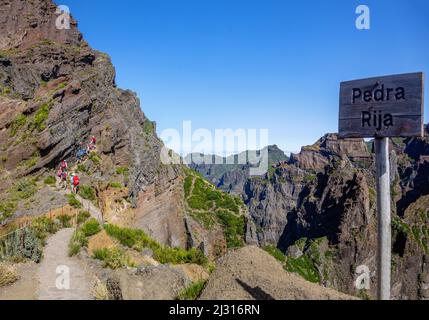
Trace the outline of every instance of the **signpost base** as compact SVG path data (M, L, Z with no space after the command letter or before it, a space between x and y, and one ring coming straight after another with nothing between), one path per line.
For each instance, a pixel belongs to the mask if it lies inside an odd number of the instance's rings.
M389 146L389 138L375 138L375 145L376 159L377 203L378 231L377 265L378 285L378 300L390 300L391 296L390 290L391 288L391 205L390 182Z

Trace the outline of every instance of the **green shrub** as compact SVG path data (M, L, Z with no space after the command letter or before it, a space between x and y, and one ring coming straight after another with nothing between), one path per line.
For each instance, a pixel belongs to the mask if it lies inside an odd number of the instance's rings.
M188 249L190 250L186 250L179 248L173 248L165 246L161 246L154 250L154 258L158 261L163 264L170 263L175 264L188 263L192 263L201 265L205 265L208 261L207 257L204 254L201 250L194 248Z
M80 250L82 247L86 247L88 245L88 241L85 235L81 230L77 230L73 234L68 246L69 252L68 251L69 256L73 256L77 254Z
M191 284L191 285L180 292L177 298L177 300L194 300L198 299L205 286L206 282L207 281L202 280Z
M81 197L87 200L93 201L96 200L95 190L90 186L86 185L81 185L78 192Z
M207 200L210 201L219 201L222 197L222 193L220 191L214 190L208 190L207 193Z
M57 232L61 227L60 223L48 217L44 216L36 218L32 222L31 227L34 231L38 239L39 239L43 242L44 242L49 234L53 234Z
M217 221L216 218L216 214L212 212L207 211L199 212L201 211L197 211L195 212L191 212L191 216L202 225L205 229L210 230L214 227Z
M89 237L96 234L101 231L101 228L99 223L95 218L91 218L82 225L81 230L87 238L88 237Z
M56 182L56 178L52 176L49 176L44 179L44 183L47 185L54 185Z
M143 230L135 229L123 228L110 224L104 226L107 233L111 236L117 239L122 245L140 250L144 248L151 248L151 249L159 247L159 244L148 236Z
M188 196L189 198L191 188L192 186L193 177L191 175L187 175L184 182L184 189L186 199Z
M84 164L81 163L77 165L77 172L86 173L87 173L87 169L88 170Z
M306 255L302 255L301 257L297 258L287 258L285 266L285 269L289 272L295 273L299 275L308 281L315 283L320 283L320 276L318 270L315 265L311 258Z
M134 267L135 265L127 254L123 249L117 248L106 248L102 249L98 249L93 252L93 258L100 260L104 262L104 267L108 267L112 269L117 269L125 266Z
M68 200L68 204L73 207L77 209L83 208L82 207L82 205L80 201L76 199L76 198L74 194L68 194L67 196Z
M129 169L126 167L117 167L116 170L116 174L120 175L124 175L124 176L128 175Z
M199 210L207 210L209 209L209 205L210 204L206 203L205 199L200 196L196 195L192 195L188 200L188 204L192 209Z
M27 199L33 196L37 191L37 187L35 181L27 178L25 178L16 182L9 191L13 198L18 199Z
M304 176L304 181L307 182L311 182L317 179L317 176L314 174L308 174Z
M118 189L122 189L123 187L123 185L119 182L110 182L109 185L112 188Z
M72 221L71 223L72 217L73 216L67 215L61 215L57 216L58 221L59 221L62 228L70 228L72 225Z
M393 217L392 222L392 228L397 231L404 233L402 234L407 234L410 232L410 228L409 225L400 218L398 217Z
M286 256L276 247L272 245L268 245L263 248L267 253L268 253L278 260L279 262L284 263L286 262Z
M170 263L174 264L187 263L193 263L203 265L207 264L207 259L202 251L194 248L187 250L177 248L173 248L161 245L157 242L149 237L143 230L124 228L109 224L104 227L107 233L118 240L122 245L139 250L146 248L151 249L154 253L154 258L161 263Z
M221 197L217 200L215 201L217 209L218 208L219 208L232 211L233 212L236 214L239 214L239 206L235 203L235 199L228 195L223 195L223 197Z
M29 228L19 229L14 232L12 242L11 240L12 248L11 256L17 259L29 259L37 263L40 262L42 255L42 245L43 241L39 237L36 230L31 227Z
M0 222L4 220L13 215L17 208L17 204L16 201L9 199L8 200L4 200L0 201Z
M143 125L143 132L150 135L154 134L155 130L155 124L152 122L148 120L146 120Z
M15 117L10 126L10 136L13 137L14 137L19 129L25 125L27 121L27 117L23 114L19 114L19 115Z
M51 106L51 103L45 103L39 108L35 114L30 126L31 131L32 130L37 130L40 132L47 128L45 123L48 118L49 118L49 114Z
M99 165L100 164L102 160L100 156L94 151L90 153L88 158L96 165Z
M38 162L40 159L40 154L37 152L35 152L31 157L31 158L24 160L21 161L18 165L19 168L31 168L35 166Z
M217 211L217 215L222 226L223 226L225 238L226 238L228 248L243 247L244 243L243 239L245 230L245 223L244 216L237 216L226 211Z
M89 219L91 215L90 214L88 211L80 211L77 218L77 222L78 224L82 224L83 223Z

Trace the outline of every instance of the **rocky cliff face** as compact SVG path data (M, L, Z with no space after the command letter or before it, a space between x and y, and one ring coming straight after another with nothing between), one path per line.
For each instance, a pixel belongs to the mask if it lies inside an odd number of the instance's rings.
M375 296L376 284L375 274L376 266L376 196L374 176L375 172L372 144L359 139L339 140L335 134L328 134L311 146L304 147L299 154L292 154L290 160L277 163L265 176L248 178L241 189L241 196L248 207L251 220L248 224L246 238L248 243L262 246L275 245L288 255L293 262L302 263L296 270L308 269L316 274L314 280L348 293ZM429 208L425 199L429 193L428 148L429 142L427 137L423 139L395 139L391 141L392 203L394 220L393 243L394 262L393 293L395 298L411 299L426 298L428 293L426 264L428 243L427 228ZM367 265L372 273L372 284L369 292L360 292L354 287L355 271L359 265Z
M186 242L181 202L171 197L164 197L162 208L149 203L169 192L181 193L180 168L171 166L162 166L160 159L162 144L155 134L155 124L148 119L141 110L139 100L133 92L117 88L115 81L115 71L108 56L90 48L77 29L77 23L72 19L70 29L57 30L55 22L58 17L55 5L49 0L19 1L2 0L0 6L0 114L0 177L2 181L0 189L4 202L11 197L7 194L16 179L32 176L43 176L55 169L63 158L74 164L76 152L81 142L87 142L91 135L97 136L97 159L91 162L91 175L81 172L84 182L92 185L100 195L112 179L125 183L128 193L123 197L129 202L134 220L128 223L144 226L152 224L152 235L164 243L184 246ZM164 207L169 207L167 215Z
M313 261L322 281L344 292L359 294L354 286L355 270L360 265L367 265L373 273L376 269L376 197L374 176L375 172L373 155L368 152L363 141L353 140L339 141L332 135L327 135L310 148L304 148L300 154L292 157L288 165L280 166L274 173L273 177L265 179L261 188L261 181L248 181L243 193L247 200L251 214L259 227L258 240L260 244L274 244L291 255L302 254L306 255ZM428 139L397 139L391 143L392 197L393 214L396 220L395 228L400 228L404 223L406 230L393 232L395 273L393 279L393 294L395 298L414 299L427 297L427 271L425 265L428 239L425 234L429 207L421 204L424 198L428 194L429 176L426 159ZM321 263L316 254L304 246L300 252L296 244L303 241L308 244L310 240L327 238L331 251L330 258ZM372 286L368 294L375 296L375 280L372 276ZM295 190L295 197L292 192L284 195L284 190ZM272 237L273 229L281 230ZM298 168L305 172L297 173Z

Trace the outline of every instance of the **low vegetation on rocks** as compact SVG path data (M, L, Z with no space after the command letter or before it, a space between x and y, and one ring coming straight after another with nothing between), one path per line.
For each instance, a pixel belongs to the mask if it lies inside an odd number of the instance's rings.
M213 185L204 179L197 173L187 168L184 183L184 187L187 210L192 218L199 222L205 229L210 230L217 224L222 227L228 248L234 248L244 246L244 241L245 219L242 213L244 205L240 198L228 194L219 190Z
M186 288L180 292L177 298L177 300L197 300L201 294L204 289L205 285L207 281L206 280L202 280L191 284L191 285Z
M395 232L402 234L410 240L414 242L421 250L427 254L429 254L429 210L425 210L421 208L417 208L413 214L413 221L408 221L399 217L394 217L392 220L392 226Z
M94 201L96 200L96 195L95 191L91 186L85 185L81 185L79 188L79 192L78 192L81 197L87 200Z
M287 256L280 250L274 246L270 245L264 247L264 250L278 260L286 271L297 274L308 281L315 283L320 283L328 278L327 272L329 271L330 264L333 254L331 250L327 249L322 249L322 244L327 243L327 239L324 236L323 238L313 239L312 240L303 238L295 242L294 246L300 253L293 256L291 255Z
M73 234L69 244L69 256L74 256L80 251L82 247L88 247L88 238L96 234L101 231L101 227L98 221L94 218L88 219L90 217L89 213L85 211L81 211L78 216L77 220L79 225L75 232Z
M106 233L116 239L124 246L140 251L146 248L152 250L154 259L163 264L168 263L176 264L187 263L193 263L201 265L206 265L208 261L203 252L198 249L193 248L188 250L186 250L179 248L174 248L162 245L157 242L148 236L143 230L137 229L122 228L114 225L109 224L105 226Z
M74 194L68 194L67 196L68 200L68 204L74 208L78 209L82 208L82 204L81 203L76 197Z
M44 183L47 185L55 185L56 181L55 177L51 176L49 176L44 179Z
M98 249L93 252L93 258L104 262L104 267L106 267L114 270L123 267L136 267L135 263L124 249L120 248L104 248L102 249Z

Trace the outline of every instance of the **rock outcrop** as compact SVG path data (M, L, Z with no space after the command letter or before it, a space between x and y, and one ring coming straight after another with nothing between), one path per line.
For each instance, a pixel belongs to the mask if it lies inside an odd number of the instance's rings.
M0 7L0 27L2 31L0 37L0 156L1 202L11 198L6 193L15 181L23 177L43 176L52 172L64 158L72 165L76 162L76 152L82 142L87 142L91 136L97 136L97 158L89 164L92 174L82 173L83 182L91 184L100 194L114 178L124 183L129 193L123 198L130 203L131 215L135 217L135 225L146 227L149 223L154 231L146 230L163 243L181 246L186 246L184 219L181 206L175 197L168 197L170 193L181 194L180 167L163 166L160 160L160 154L163 144L155 134L155 124L148 119L140 108L140 101L132 91L119 89L115 83L115 71L109 57L105 54L91 49L78 31L76 22L71 18L70 29L57 29L56 22L59 16L57 8L50 0L14 1L2 0Z
M277 261L267 253L256 247L250 246L231 252L219 260L217 268L210 277L208 282L200 298L203 300L352 300L354 298L327 288L308 282L293 274L287 273Z

